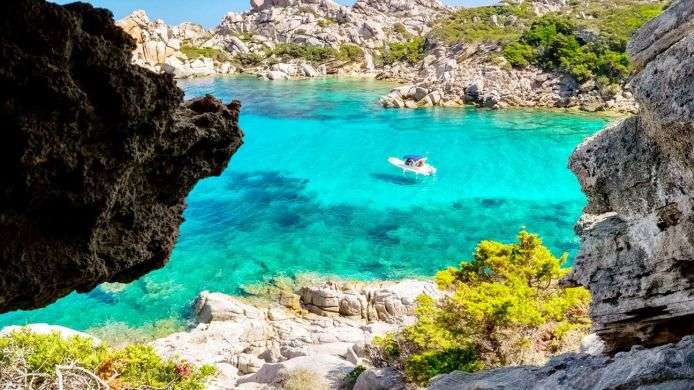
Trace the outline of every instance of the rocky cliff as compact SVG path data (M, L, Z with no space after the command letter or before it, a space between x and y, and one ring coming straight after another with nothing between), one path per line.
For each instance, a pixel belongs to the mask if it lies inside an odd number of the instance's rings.
M559 355L542 367L511 367L471 374L457 372L433 378L430 389L578 389L653 388L694 389L694 287L694 114L692 110L694 95L694 0L677 0L663 14L640 29L629 44L629 52L638 70L632 82L635 96L641 107L639 114L602 131L579 146L570 159L570 167L577 175L588 198L588 204L577 228L583 242L572 272L565 283L585 285L592 293L591 315L595 331L604 342L604 355L587 353Z
M694 185L694 49L694 0L680 0L673 3L663 15L647 24L636 33L627 49L638 70L632 82L635 97L642 109L639 114L603 131L580 145L571 157L570 168L575 172L589 200L577 228L583 242L569 281L589 287L593 295L591 314L596 331L605 341L609 350L623 350L634 344L650 346L676 341L685 335L694 333Z
M617 85L605 86L594 79L581 83L567 73L535 67L513 68L502 54L507 40L528 29L533 19L552 11L587 23L595 17L586 14L581 6L561 0L541 1L508 0L475 12L471 19L450 24L447 20L457 20L459 9L447 7L437 0L402 1L398 0L359 0L350 8L329 0L253 0L249 12L227 13L215 29L208 31L189 23L178 26L168 26L161 20L151 22L142 11L137 11L118 23L139 42L133 58L136 63L158 72L166 72L180 78L240 72L255 74L271 80L322 76L326 74L364 75L410 83L394 90L380 101L384 106L395 108L467 104L498 108L510 106L538 107L571 107L589 111L605 110L636 112L632 95ZM481 30L480 36L471 41L459 37L451 42L440 39L444 31L466 31ZM394 59L388 56L402 46L422 53L412 53L416 60ZM601 32L584 28L576 34L586 40L597 39ZM185 45L199 49L192 58L180 49ZM624 0L614 9L637 6ZM426 44L415 48L417 39ZM657 3L661 0L648 0L643 3Z
M0 196L0 312L43 306L74 290L87 291L104 281L129 281L165 264L176 240L187 193L200 178L220 173L241 143L242 133L238 126L239 103L226 106L212 97L182 103L183 94L169 76L156 74L131 64L131 54L135 47L133 40L115 25L110 12L81 3L60 6L40 0L13 0L0 4L0 122L4 123L0 137L0 179L2 183Z

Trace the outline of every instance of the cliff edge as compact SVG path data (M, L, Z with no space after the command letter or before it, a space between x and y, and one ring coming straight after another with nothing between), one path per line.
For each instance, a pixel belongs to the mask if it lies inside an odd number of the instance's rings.
M608 351L624 350L633 345L654 346L679 340L682 336L694 333L694 148L694 115L692 111L694 92L694 0L680 0L673 3L660 17L649 22L636 33L627 49L638 71L632 81L633 93L641 108L639 114L601 132L578 147L570 159L570 168L575 172L589 201L576 228L583 242L568 282L584 285L592 291L591 315L596 331L606 343Z
M239 102L225 105L210 96L182 104L183 94L170 76L157 74L130 64L135 42L114 23L110 12L82 3L61 6L38 0L14 0L0 4L0 122L4 125L0 137L0 242L0 312L41 307L73 291L87 291L106 281L128 282L165 264L177 237L186 195L200 178L220 173L242 141L242 133L238 126Z
M577 147L570 160L570 168L575 172L589 201L577 226L582 242L573 271L564 282L586 286L592 293L591 315L595 331L603 341L579 354L571 353L557 356L541 367L528 366L510 367L474 373L455 372L434 377L429 389L585 389L648 388L688 389L694 386L694 291L694 118L692 111L694 87L694 0L677 0L662 15L643 26L631 40L628 49L638 71L632 81L634 94L641 108L639 114L600 132Z

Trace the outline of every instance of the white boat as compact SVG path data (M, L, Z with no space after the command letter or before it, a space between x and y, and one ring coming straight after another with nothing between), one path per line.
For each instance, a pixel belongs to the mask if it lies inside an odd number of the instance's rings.
M416 155L407 155L401 159L394 157L389 157L388 160L389 163L403 170L403 173L408 172L414 172L412 173L428 176L436 174L437 170L435 167L427 163L427 157Z

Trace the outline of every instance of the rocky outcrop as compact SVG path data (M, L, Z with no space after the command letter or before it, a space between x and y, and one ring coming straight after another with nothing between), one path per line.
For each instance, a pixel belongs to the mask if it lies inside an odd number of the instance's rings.
M570 168L575 172L589 200L577 227L582 243L568 282L586 286L592 293L591 315L596 332L604 339L608 351L624 350L635 344L653 346L676 341L683 336L694 332L694 197L694 78L694 0L680 0L672 3L663 15L648 23L637 32L627 48L638 70L632 82L635 97L641 107L639 114L601 132L578 147L571 157Z
M694 389L694 338L688 336L677 343L650 349L635 347L628 352L621 352L613 357L597 356L586 354L566 354L552 358L544 367L518 366L473 373L456 372L435 377L430 383L429 390L501 390L505 389L524 390L534 389L573 390L616 389Z
M228 61L205 57L191 58L181 51L184 44L198 48L213 48L217 43L211 33L198 24L186 22L176 26L169 26L161 19L151 22L144 10L138 10L116 23L136 41L136 47L132 54L133 63L153 71L172 74L176 78L185 78L209 76L215 74L230 74L235 72L236 68Z
M133 40L115 25L109 12L80 3L61 6L39 0L17 0L0 4L0 53L0 119L4 125L0 137L0 176L2 183L0 196L0 312L43 306L73 291L87 291L104 281L128 282L166 263L177 236L187 193L200 178L220 173L241 143L242 134L238 126L239 102L226 106L210 96L181 105L183 94L169 76L155 74L131 64L131 54L135 47Z
M352 43L371 49L381 48L386 41L403 40L406 34L422 35L430 31L432 22L449 10L438 0L420 0L414 1L392 0L360 0L351 8L340 5L331 0L266 0L262 1L251 1L251 10L244 13L228 13L214 32L220 41L227 42L227 49L232 53L241 49L232 38L242 36L249 37L247 47L250 51L255 52L273 46L277 43L294 43L336 48L343 43Z
M594 82L586 82L580 86L572 76L557 72L547 72L531 66L524 69L517 69L492 62L489 58L499 52L501 48L498 44L461 44L448 47L436 42L428 41L429 50L428 54L417 68L390 67L383 70L377 77L385 79L394 78L410 81L407 85L394 88L390 93L379 100L382 105L389 108L411 108L435 106L456 106L464 104L473 104L479 107L495 108L514 107L548 107L575 108L587 111L609 111L634 112L636 108L630 91L611 92L597 87Z
M328 282L319 286L303 287L300 292L301 302L306 309L316 314L327 316L340 316L371 321L382 321L388 323L400 323L409 316L413 316L416 303L416 298L423 294L438 299L442 297L442 292L438 290L431 281L404 280L397 283L374 283L365 285L358 283L342 283Z
M225 294L204 292L198 297L195 307L197 327L187 332L177 333L154 342L154 347L163 357L177 356L198 364L213 364L222 374L216 379L219 388L232 388L236 385L279 387L290 371L307 368L314 372L332 388L339 388L345 375L357 365L368 363L367 346L375 336L381 336L413 320L415 298L421 294L429 294L435 298L441 296L431 282L406 280L401 282L355 283L331 283L300 289L301 301L298 306L290 299L281 299L286 308L278 304L266 305L253 305ZM387 370L378 370L363 380L363 389L378 388L366 384L383 383L402 383L402 377ZM372 317L365 317L367 312L373 313Z

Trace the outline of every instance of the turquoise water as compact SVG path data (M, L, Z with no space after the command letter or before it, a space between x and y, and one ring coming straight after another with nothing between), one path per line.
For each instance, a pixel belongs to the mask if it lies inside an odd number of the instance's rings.
M204 180L190 194L181 235L168 265L128 285L122 292L100 287L88 294L73 294L48 307L37 311L8 313L0 317L0 325L33 322L47 322L83 329L118 320L134 326L169 317L184 318L195 295L205 289L239 294L239 286L274 276L309 271L362 279L426 276L469 257L474 245L482 239L512 241L521 227L540 233L553 251L577 251L577 241L572 228L585 202L576 180L565 166L570 152L582 139L606 125L605 118L537 111L454 109L384 110L377 103L377 97L390 89L387 83L359 80L325 80L272 82L241 78L192 80L181 84L189 97L212 93L226 101L233 97L243 101L241 123L247 139L221 177ZM411 153L425 153L440 172L433 178L406 176L386 162L387 157Z

